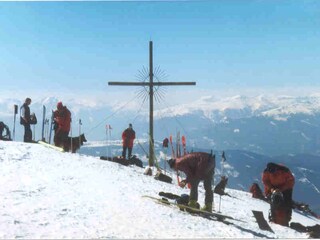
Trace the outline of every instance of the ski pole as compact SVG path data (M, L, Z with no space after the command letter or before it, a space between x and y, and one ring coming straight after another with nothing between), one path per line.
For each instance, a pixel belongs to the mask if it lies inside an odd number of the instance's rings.
M107 158L109 156L108 147L108 124L106 124L106 152L107 156L106 154Z
M111 131L112 129L110 124L109 126L109 130L108 128L109 132L109 139L108 137L109 144L109 148L110 156L112 156L112 152L111 141Z
M226 160L225 156L225 152L223 150L221 158L221 182L223 177L224 162ZM219 211L220 213L221 200L221 196L220 194L219 207Z
M110 149L110 156L111 154L111 149L108 148L110 148L111 131L111 125L107 124L106 125L106 141L107 141L106 145L107 143L106 148L107 152L107 156L109 156L109 151Z
M167 154L168 148L166 147L164 147L164 170L166 175L166 164Z
M41 140L44 141L45 141L45 119L46 121L45 116L46 112L46 108L43 104L43 112L42 127L42 131Z
M71 139L71 153L73 149L73 145L72 132L72 120L70 120L70 125L71 125L70 129Z
M169 139L172 151L172 157L174 160L175 156L174 147L173 146L172 135L170 135ZM178 185L180 185L179 172L180 171L176 170L177 179Z
M78 124L79 122L79 148L81 148L81 136L80 138L81 132L81 127L82 123L80 118Z
M169 137L172 151L172 156L171 154L172 158L175 158L175 154L173 146L172 137L172 135L170 135L170 139Z
M148 159L148 154L138 140L137 139L135 140L139 143L138 144L146 155Z
M31 140L35 141L35 125L33 125L33 131L34 135L33 133L33 139Z
M186 139L184 135L180 138L182 139L182 143L184 154L185 156L187 154L186 149Z
M151 136L149 133L149 138L151 146L152 146L152 150L155 161L155 165L158 171L159 169L160 171L159 163L158 165L158 160L155 154L155 151L154 144L152 144L152 141Z
M15 140L15 131L16 119L16 115L18 112L18 105L14 105L14 119L13 134L13 140Z
M54 121L54 111L52 110L51 120L50 124L49 133L49 137L48 142L50 145L51 141L52 132L54 125L53 126Z

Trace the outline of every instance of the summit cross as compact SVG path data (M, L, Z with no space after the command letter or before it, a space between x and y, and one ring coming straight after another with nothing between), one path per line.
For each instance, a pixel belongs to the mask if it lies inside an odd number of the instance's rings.
M151 40L149 43L149 82L108 82L108 85L125 86L148 86L149 88L149 132L150 136L149 147L149 166L154 166L154 147L153 128L153 110L154 90L154 86L168 86L189 85L196 85L196 82L154 82L153 79L154 76L153 71L153 44Z

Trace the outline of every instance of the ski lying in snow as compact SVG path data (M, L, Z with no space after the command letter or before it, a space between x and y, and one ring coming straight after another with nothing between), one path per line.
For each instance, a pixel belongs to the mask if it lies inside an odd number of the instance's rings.
M273 231L268 223L264 217L263 213L262 211L258 211L252 210L252 212L257 222L260 229L263 230L264 230L274 233L274 231Z
M187 209L191 211L192 213L206 217L212 217L222 221L226 219L236 220L237 221L244 222L244 221L237 219L233 218L233 217L221 214L220 213L203 211L203 210L195 208L182 204L178 204L174 202L170 201L170 202L165 198L159 198L146 195L142 196L148 198L149 198L154 200L160 203L167 205L173 205L181 209Z
M119 157L114 157L100 156L100 160L104 160L112 162L115 162L125 166L129 166L129 161L127 159Z
M197 209L192 208L184 205L182 204L177 204L167 200L166 198L158 198L150 196L145 195L141 197L143 197L151 199L162 205L170 207L170 206L174 206L178 208L187 208L196 211L198 210L198 212L192 212L194 213L186 212L194 216L199 216L212 221L217 221L227 225L230 225L244 232L250 233L251 234L257 237L271 239L273 238L264 234L256 232L256 231L249 229L247 229L232 222L227 221L226 219L236 220L237 221L244 222L244 221L232 218L232 217L216 213L211 213ZM174 194L173 197L175 197Z
M61 152L65 152L63 148L52 145L43 141L38 141L38 143L45 146L56 150Z

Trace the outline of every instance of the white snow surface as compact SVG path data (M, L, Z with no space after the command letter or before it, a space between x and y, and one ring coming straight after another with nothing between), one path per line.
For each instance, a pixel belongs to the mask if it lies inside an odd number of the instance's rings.
M272 238L307 238L306 233L299 233L289 228L270 223L275 233L260 230L250 210L262 210L267 220L269 206L265 202L251 198L251 194L242 191L227 189L228 193L234 197L223 196L221 203L221 212L245 222L229 220L236 225L230 225L196 216L180 211L173 206L165 206L142 196L149 195L156 197L160 191L169 192L176 194L189 193L189 189L182 189L177 186L175 177L173 176L174 183L170 184L155 180L154 177L143 175L144 169L133 166L126 167L119 164L101 160L95 157L68 153L61 153L42 145L17 142L0 142L0 192L2 200L0 206L0 238L4 239L21 238L27 239L44 238L74 238L78 239L91 238L146 239L155 239L236 238L260 238L255 233ZM310 216L306 216L294 211L292 221L308 225L320 224L319 220ZM203 184L199 185L199 203L203 205L204 195ZM219 195L214 195L215 209L219 208Z

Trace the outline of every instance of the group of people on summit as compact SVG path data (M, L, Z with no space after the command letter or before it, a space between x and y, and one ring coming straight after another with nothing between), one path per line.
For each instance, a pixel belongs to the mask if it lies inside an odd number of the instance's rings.
M270 203L270 211L269 220L281 225L288 226L290 220L292 215L292 194L295 181L294 176L288 168L282 165L270 162L262 173L262 181L264 185L264 195L256 182L250 190L254 197L265 200ZM188 184L190 187L190 191L188 207L200 209L200 205L198 202L198 187L200 182L203 181L205 192L204 204L201 210L209 212L213 212L213 194L212 185L214 184L215 162L215 155L211 153L201 152L192 152L180 157L172 158L167 161L169 166L176 171L181 171L185 173L186 177L185 179L179 182L179 186L183 188ZM131 122L128 127L122 134L122 143L123 145L122 158L126 159L126 153L128 149L127 159L132 158L132 150L135 137L135 132L132 127ZM165 141L164 146L168 147L168 141ZM222 176L221 180L225 180L225 176Z
M182 171L186 174L186 179L180 182L180 186L183 187L188 183L191 185L188 206L194 208L198 208L201 206L198 202L198 186L200 181L203 181L203 185L205 190L204 206L200 209L211 213L213 209L213 190L212 192L213 177L215 169L215 155L203 152L194 152L178 158L168 160L168 164L173 169ZM292 194L295 181L294 177L289 169L282 165L270 162L262 173L262 181L264 185L265 200L270 203L270 209L269 220L273 222L287 227L292 217Z
M54 142L55 146L64 147L64 145L67 140L69 134L71 121L71 113L66 106L63 106L62 102L57 102L57 109L53 112L54 130ZM20 109L20 123L24 128L24 132L23 141L31 143L34 142L32 135L31 125L37 124L37 119L35 114L31 113L29 105L30 105L32 101L31 98L27 97L24 102ZM9 129L7 125L0 121L0 140L11 140L11 134ZM4 130L6 130L6 135L2 135Z
M69 134L71 123L71 113L66 106L63 106L62 102L57 102L57 109L53 112L54 130L54 145L60 147L64 147L64 145L67 140ZM24 126L24 142L33 142L32 137L31 125L38 123L36 117L34 113L31 114L29 105L30 105L32 100L28 96L23 104L20 109L20 124Z
M262 175L262 181L264 185L264 196L258 185L254 184L250 190L255 197L268 201L271 205L269 220L282 225L287 226L291 219L292 211L292 194L295 181L294 177L289 169L285 166L274 163L268 163ZM215 162L215 155L211 153L202 152L186 153L184 156L175 158L168 160L170 168L184 172L187 178L179 182L180 187L185 187L187 183L190 187L190 193L188 206L192 208L200 208L198 201L198 187L201 180L203 184L205 191L204 205L201 209L205 211L212 212L213 208L213 193L212 186L214 182ZM54 142L55 146L63 147L68 138L71 125L71 113L67 107L62 104L62 102L57 102L57 109L53 112L54 128ZM24 127L24 142L32 142L32 133L30 125L37 123L35 115L30 113L31 98L26 98L24 103L20 109L20 122ZM136 136L131 123L128 128L123 131L122 136L122 142L123 146L122 155L122 159L130 159L132 156L133 143ZM0 137L5 129L10 134L9 128L2 122L0 122Z
M53 119L54 141L54 145L60 147L64 148L67 143L69 134L71 127L71 114L70 110L60 101L56 104L56 109L53 113ZM37 124L37 119L34 113L31 113L29 105L30 105L32 101L31 98L27 97L24 102L20 109L20 123L24 128L24 136L23 138L24 142L33 142L32 134L31 125ZM125 158L126 154L129 160L132 156L132 152L133 144L135 137L135 132L132 127L132 124L129 124L129 127L123 131L122 135L123 145L122 157ZM0 122L0 140L11 140L11 134L8 126L2 122ZM3 135L4 130L6 130L6 135ZM128 150L128 156L127 154Z

